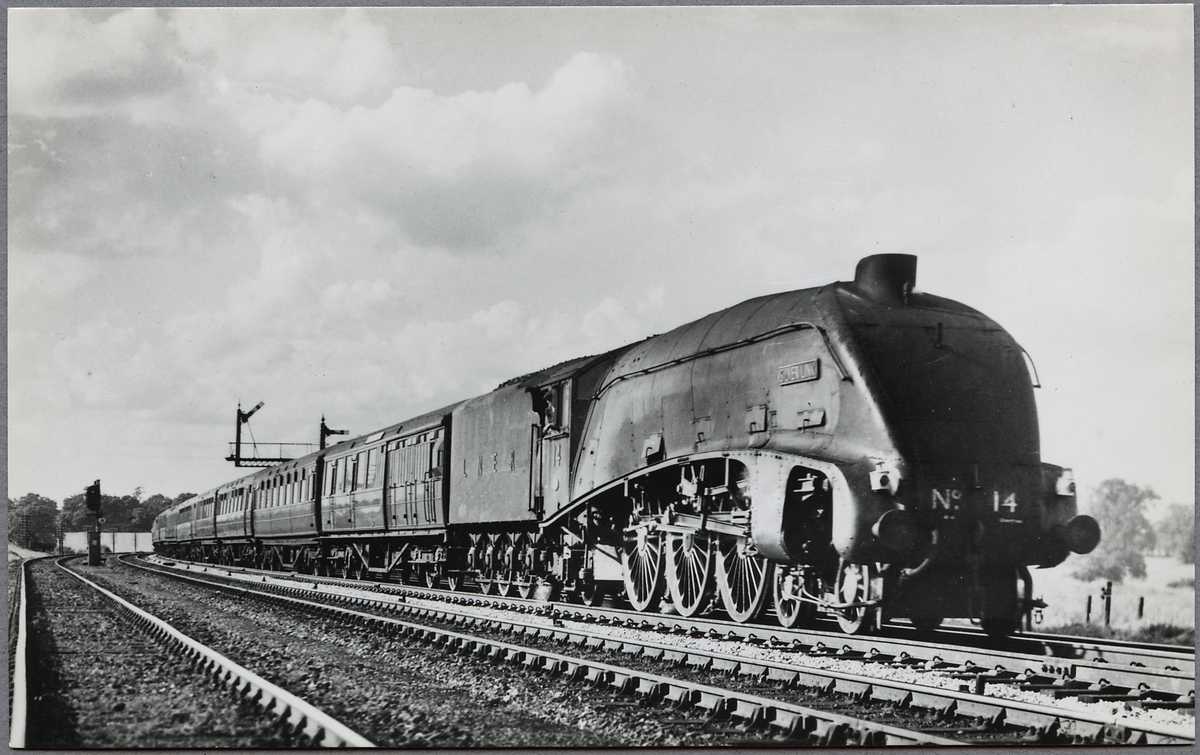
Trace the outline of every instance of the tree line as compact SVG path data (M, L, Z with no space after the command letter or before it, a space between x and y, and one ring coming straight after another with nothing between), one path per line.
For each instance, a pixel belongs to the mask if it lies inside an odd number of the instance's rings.
M1183 563L1195 563L1195 508L1173 503L1158 521L1152 524L1146 516L1147 505L1160 497L1150 488L1137 486L1116 478L1103 482L1091 492L1087 507L1080 507L1100 523L1102 538L1096 549L1075 564L1072 575L1081 580L1104 579L1118 584L1127 576L1137 579L1146 577L1145 555L1149 553L1178 557Z
M92 528L94 520L87 509L84 492L64 498L61 504L42 495L31 493L16 499L8 498L9 541L22 547L45 552L57 549L60 525L63 532L84 531ZM195 495L191 493L184 493L172 498L159 494L146 497L140 487L132 495L101 495L101 514L105 520L104 531L148 532L156 516L166 509Z

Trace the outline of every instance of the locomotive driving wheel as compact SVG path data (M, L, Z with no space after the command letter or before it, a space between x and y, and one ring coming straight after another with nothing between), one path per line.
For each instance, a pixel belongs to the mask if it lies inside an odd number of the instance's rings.
M713 537L703 532L671 533L667 536L665 560L667 585L673 602L679 614L686 617L695 616L706 607L713 593Z
M862 604L874 599L873 588L874 568L869 564L857 564L842 560L838 567L837 582L835 588L835 597L839 604ZM872 606L859 605L835 610L834 613L841 630L848 634L854 634L871 629L874 623L876 608Z
M748 545L745 539L722 538L718 542L716 552L717 582L725 610L733 620L742 623L750 621L757 617L765 605L770 585L774 584L772 564L764 559L748 552Z
M774 570L774 576L771 581L773 586L773 600L777 619L780 625L786 628L792 628L810 623L815 614L816 604L799 598L803 591L811 595L818 594L818 578L812 568L777 565Z
M648 527L638 527L633 537L627 539L621 555L626 596L634 610L641 611L651 610L657 607L662 596L664 585L662 563L662 542L659 534L650 532Z

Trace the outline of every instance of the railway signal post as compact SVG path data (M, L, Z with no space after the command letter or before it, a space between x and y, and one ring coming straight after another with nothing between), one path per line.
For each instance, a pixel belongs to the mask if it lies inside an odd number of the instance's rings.
M89 515L94 517L93 527L88 533L88 566L97 566L101 565L100 526L102 522L100 481L96 480L93 484L85 487L85 502Z

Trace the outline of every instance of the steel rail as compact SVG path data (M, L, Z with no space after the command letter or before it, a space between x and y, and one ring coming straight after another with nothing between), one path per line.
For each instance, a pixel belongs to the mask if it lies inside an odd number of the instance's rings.
M191 575L169 574L173 578L293 607L303 607L318 614L350 621L384 633L406 637L498 662L508 662L645 698L651 701L698 708L712 717L732 717L742 719L750 726L767 725L789 738L802 736L817 744L833 744L852 731L858 743L873 745L964 745L970 742L889 725L755 695L495 640L281 594L285 591L304 591L304 587L257 583L251 587L217 582ZM385 603L374 598L353 598L349 601L404 610L410 608L401 602ZM542 636L552 638L563 633L550 631Z
M130 618L141 629L161 642L195 660L205 673L257 705L267 714L278 718L297 732L301 732L313 742L328 747L375 747L371 742L316 707L274 684L203 644L189 637L165 622L70 569L63 562L75 557L60 558L57 565L64 571L94 589Z
M843 633L785 629L768 625L741 624L722 620L686 618L675 615L643 613L556 603L553 608L565 615L587 617L580 620L638 622L649 621L654 626L677 633L715 634L733 639L746 639L777 644L798 644L825 653L831 648L841 648L842 653L907 655L914 658L972 669L997 668L1031 674L1049 674L1069 680L1086 680L1136 688L1144 684L1156 691L1185 695L1195 690L1194 676L1180 671L1037 655L1002 650L879 636L847 635Z
M977 644L931 643L927 641L887 635L848 635L842 632L817 629L788 629L772 623L742 623L712 618L696 618L694 621L740 633L757 631L790 640L812 637L832 642L857 643L897 642L916 647L939 647L949 653L972 650L1007 657L1041 658L1047 665L1048 672L1056 665L1069 669L1072 664L1093 664L1096 669L1111 669L1122 666L1173 671L1190 678L1195 676L1194 648L1076 636L1029 633L1007 638L1011 647L1032 646L1030 651L991 648L977 643L988 641L982 632L951 626L940 628L939 633L948 638L961 637ZM399 593L468 604L507 606L526 604L543 605L545 600L495 596L391 583L369 583L374 587ZM563 601L552 601L556 604L595 612L643 619L680 620L677 615L637 612L613 608L588 607ZM224 570L268 574L279 578L333 584L354 584L359 581L282 572L253 570L230 566L219 566ZM187 567L214 568L209 564L179 561ZM904 626L893 626L902 631Z
M10 747L17 749L24 749L26 741L28 702L27 671L28 641L28 604L27 573L29 560L21 562L19 583L17 589L19 605L18 609L17 638L12 675L12 700L10 712Z
M375 583L185 562L184 568L215 569L259 575L271 575L274 579L341 585L463 605L488 606L502 610L528 611L550 606L585 621L622 622L631 626L645 622L664 627L661 631L694 632L751 638L778 644L796 644L815 647L822 653L829 646L843 648L846 652L902 654L962 666L964 670L992 668L1036 674L1051 674L1069 681L1078 680L1183 695L1195 692L1194 653L1183 647L1169 657L1138 655L1139 661L1119 663L1115 652L1104 653L1107 646L1102 640L1076 646L1076 657L1026 652L944 642L940 643L880 635L848 635L842 632L807 629L789 629L773 624L753 624L703 617L684 618L674 614L650 613L545 600L492 596L387 583ZM1017 644L1033 639L1028 636L1020 637Z
M1013 646L1029 645L1040 646L1047 655L1084 662L1133 665L1137 664L1169 670L1173 668L1186 674L1195 676L1195 648L1191 647L1044 633L1033 631L1008 638ZM982 631L961 627L947 626L938 631L948 639L960 637L970 643L982 643L988 640Z
M597 646L614 651L742 676L756 676L826 691L847 693L865 699L889 701L985 720L994 725L1003 722L1045 733L1068 726L1080 740L1128 743L1134 741L1157 744L1194 742L1194 731L1094 714L1084 711L1067 711L1055 706L1009 700L982 694L988 683L1008 684L1024 680L1016 674L1009 676L990 674L991 669L980 669L969 676L977 691L973 693L957 691L848 673L697 649L687 649L645 640L598 638L581 632L507 619L488 618L451 609L405 604L403 596L358 596L325 592L320 595L355 605L408 614L414 618L471 626L491 626L502 633L551 638L560 643ZM384 617L317 603L295 595L312 594L313 589L276 582L253 583L253 588L220 583L190 575L171 574L177 578L233 591L256 593L268 598L291 601L325 611L338 610L360 617L363 622L395 621ZM920 665L875 651L868 657L861 653L843 654L839 652L823 653L850 659ZM543 605L549 618L587 621ZM640 621L638 628L662 631L661 627ZM1024 677L1036 681L1035 674Z

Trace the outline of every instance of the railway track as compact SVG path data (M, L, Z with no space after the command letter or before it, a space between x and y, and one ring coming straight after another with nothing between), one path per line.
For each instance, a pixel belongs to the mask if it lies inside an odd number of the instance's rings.
M456 650L520 662L527 666L610 685L644 702L698 705L708 717L736 718L747 731L765 727L773 738L795 738L806 732L820 732L804 741L820 744L842 737L848 743L1132 743L1186 743L1195 740L1190 727L1172 726L1064 709L1061 704L1024 702L986 693L989 688L1058 687L1068 697L1087 697L1078 685L1034 673L1020 674L967 662L952 663L938 657L923 661L908 654L800 644L746 634L746 625L734 625L744 633L737 637L670 623L673 617L602 614L595 609L507 599L500 606L525 616L519 619L480 616L481 596L451 595L458 603L477 603L463 608L426 602L429 592L380 585L336 587L338 580L290 580L258 575L239 585L233 569L202 567L189 568L193 579L224 583L224 589L264 591L317 612L333 611L350 620L403 633ZM867 664L874 671L861 675L769 658L780 653L793 658L803 655ZM935 671L960 689L937 689L926 683L880 678L879 669L909 671L917 678ZM637 668L561 655L553 649L564 645L586 652L606 652L623 659L637 659ZM697 646L715 635L737 653ZM690 674L709 681L715 676L738 681L717 687L686 678ZM1106 681L1093 690L1097 696L1127 692ZM837 698L855 714L828 710L828 700ZM880 721L911 718L892 729ZM823 702L824 710L803 704L815 699ZM799 697L779 694L776 689L799 691ZM520 637L519 648L500 638Z
M990 669L999 666L1024 673L1050 674L1063 679L1120 684L1173 696L1186 695L1194 690L1194 648L1125 642L1082 637L1023 635L996 646L982 632L959 629L940 632L931 640L899 627L887 627L888 632L878 635L848 635L837 630L787 629L771 623L749 624L708 617L687 618L667 613L648 613L546 600L490 596L478 593L409 586L396 583L366 583L352 580L180 562L186 568L263 575L305 583L355 586L391 594L471 606L510 608L525 611L552 606L554 611L590 622L651 624L678 633L749 638L770 643L817 647L822 654L832 647L850 653L885 653L928 661L961 664L966 667ZM1170 698L1149 703L1171 702ZM1189 707L1185 699L1179 707Z
M70 557L26 562L20 573L18 634L14 661L11 742L12 747L133 747L230 746L230 741L265 746L293 745L370 747L371 743L323 711L275 685L71 569ZM189 707L228 727L227 738L220 730L199 734L190 725ZM206 681L234 691L233 698L206 687ZM146 720L152 710L162 714L161 720ZM54 600L41 600L43 591L53 592Z

